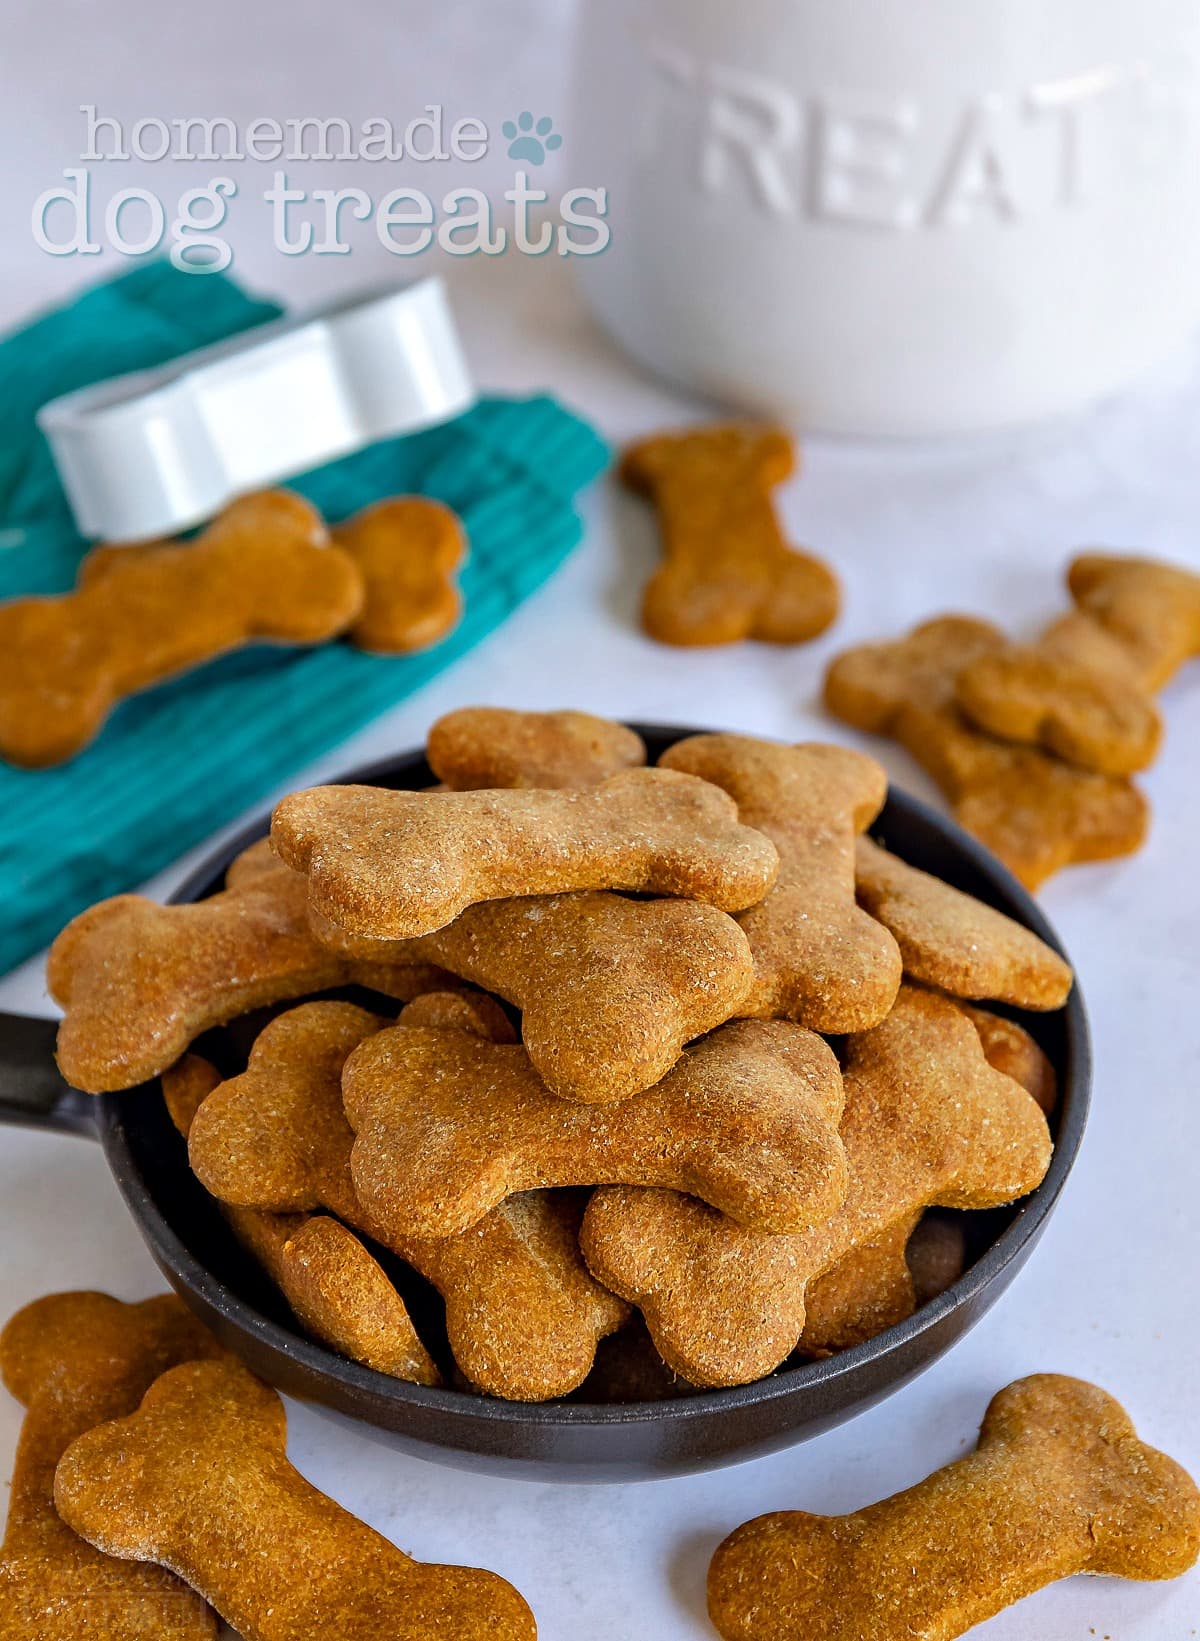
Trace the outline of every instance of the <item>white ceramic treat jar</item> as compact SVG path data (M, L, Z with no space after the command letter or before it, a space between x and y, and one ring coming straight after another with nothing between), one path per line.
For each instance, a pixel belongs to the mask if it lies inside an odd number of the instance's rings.
M609 189L610 248L579 266L592 306L633 356L695 390L809 428L856 434L919 435L991 428L1068 411L1114 390L1171 350L1200 320L1200 3L1192 0L644 0L582 0L571 169Z

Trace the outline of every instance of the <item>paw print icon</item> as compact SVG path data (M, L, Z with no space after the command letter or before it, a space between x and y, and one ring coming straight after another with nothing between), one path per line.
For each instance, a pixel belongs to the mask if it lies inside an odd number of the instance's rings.
M548 153L556 150L562 146L563 138L554 128L554 122L548 115L535 120L532 112L526 111L521 113L518 119L505 121L502 127L503 136L509 141L508 154L510 158L539 166L544 163Z

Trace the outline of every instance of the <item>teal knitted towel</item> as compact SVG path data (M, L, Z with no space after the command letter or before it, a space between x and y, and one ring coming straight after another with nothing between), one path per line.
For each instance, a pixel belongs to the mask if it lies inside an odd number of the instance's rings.
M483 401L451 424L379 444L289 482L335 522L381 496L416 492L440 499L463 517L471 553L461 578L466 614L455 632L429 652L405 657L370 656L338 643L307 652L258 646L227 657L121 705L93 746L66 766L33 773L0 766L0 973L43 945L78 911L149 876L389 706L411 693L489 633L562 562L582 533L572 497L604 468L608 453L595 432L549 398ZM42 402L126 370L145 368L277 316L275 306L252 300L222 276L192 276L155 262L99 288L0 342L4 414L0 426L0 598L69 589L85 545L76 532L34 415Z

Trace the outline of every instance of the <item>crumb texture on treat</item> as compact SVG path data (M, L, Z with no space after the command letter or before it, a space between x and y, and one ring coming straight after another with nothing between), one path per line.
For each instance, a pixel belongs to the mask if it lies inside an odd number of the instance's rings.
M445 1236L464 1231L507 1196L530 1189L617 1181L689 1189L721 1206L743 1223L778 1232L813 1223L830 1215L845 1196L845 1164L837 1129L842 1107L841 1077L835 1057L821 1038L789 1022L736 1021L692 1046L658 1086L622 1102L588 1106L560 1100L545 1089L523 1049L483 1043L461 1034L399 1028L370 1038L347 1060L342 1089L347 1115L357 1134L352 1159L354 1187L368 1212L394 1236Z
M987 1063L977 1031L953 1000L906 986L886 1022L847 1041L844 1071L845 1110L840 1129L849 1183L842 1207L795 1236L765 1235L678 1191L612 1187L594 1192L585 1217L582 1242L588 1265L606 1285L640 1307L663 1359L686 1379L709 1387L748 1382L773 1371L799 1343L805 1324L808 1287L857 1249L912 1221L925 1206L983 1209L1017 1200L1040 1184L1053 1149L1045 1117L1025 1090Z
M627 487L651 500L658 514L664 562L646 587L641 615L646 632L663 643L685 646L724 644L750 638L776 643L799 643L819 636L836 618L840 602L839 582L827 565L813 555L792 549L784 538L770 492L794 472L796 457L790 437L781 429L750 424L724 424L653 436L628 448L618 471Z
M172 1294L129 1305L96 1291L48 1295L19 1310L0 1334L0 1372L8 1389L26 1409L15 1461L4 1542L0 1547L0 1639L13 1641L213 1641L218 1631L214 1614L196 1594L163 1568L115 1560L78 1537L60 1518L52 1498L56 1464L71 1442L97 1425L133 1412L157 1376L178 1363L220 1354L216 1341Z
M343 1641L495 1641L534 1641L537 1629L527 1604L507 1581L485 1570L418 1563L308 1483L285 1458L286 1418L280 1398L237 1363L186 1364L158 1378L134 1415L100 1426L70 1445L58 1466L55 1482L56 1507L75 1532L113 1556L158 1562L187 1579L246 1641L307 1641L317 1633Z
M708 1612L723 1641L907 1641L916 1635L950 1641L1057 1579L1083 1572L1150 1580L1177 1578L1200 1557L1200 1492L1178 1464L1140 1441L1124 1408L1098 1387L1061 1375L1041 1374L1018 1381L996 1395L987 1411L976 1450L906 1491L851 1515L828 1517L786 1510L755 1518L727 1537L714 1556L708 1576Z
M287 864L307 875L313 910L352 934L401 939L439 930L469 905L487 900L588 889L619 889L704 901L735 912L763 898L778 874L777 850L761 833L738 823L734 801L709 783L670 771L633 769L582 792L544 790L425 793L350 786L317 787L285 798L276 808L271 829L276 848Z
M609 719L573 710L537 712L493 707L466 707L444 715L429 729L427 759L437 779L453 790L546 788L575 789L591 787L624 770L646 764L646 747L636 732Z
M793 1018L814 1030L839 1034L868 1029L888 1015L902 979L900 955L893 937L854 903L855 837L876 818L888 794L886 774L875 760L853 751L822 744L787 746L739 735L711 733L679 741L662 756L661 766L703 778L724 789L736 801L740 820L769 836L780 854L780 871L774 887L761 903L738 915L754 958L755 985L740 1012L753 1016Z

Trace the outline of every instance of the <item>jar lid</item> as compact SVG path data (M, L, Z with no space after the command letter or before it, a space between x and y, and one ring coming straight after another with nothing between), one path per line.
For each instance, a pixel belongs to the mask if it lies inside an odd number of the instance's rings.
M49 402L38 415L80 532L86 537L132 542L179 532L209 519L238 494L278 482L379 440L446 421L469 407L475 395L441 280L432 278L304 316L264 325L151 370L116 377Z

